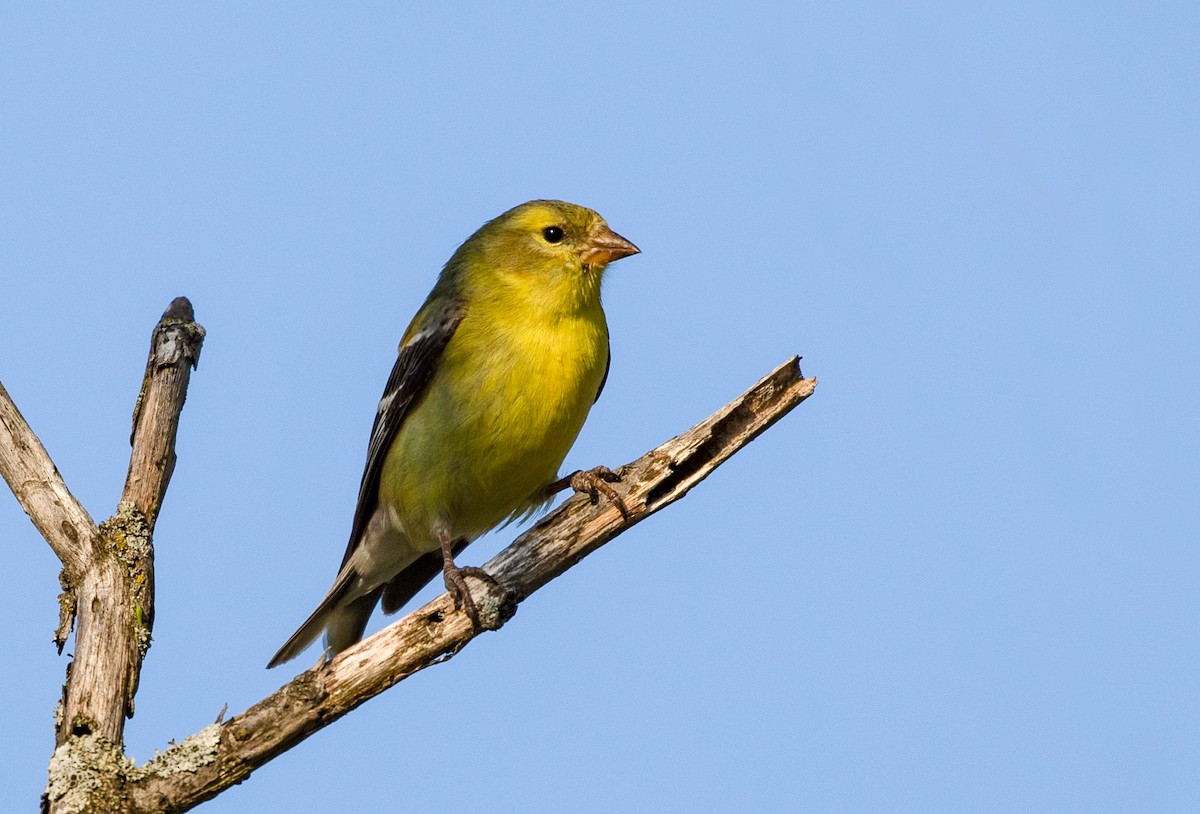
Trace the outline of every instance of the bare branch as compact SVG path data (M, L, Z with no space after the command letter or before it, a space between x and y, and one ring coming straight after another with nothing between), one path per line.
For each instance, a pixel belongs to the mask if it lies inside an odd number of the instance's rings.
M194 313L190 302L182 296L172 301L154 331L142 386L134 409L131 436L132 455L121 501L131 504L145 515L152 531L174 467L176 458L174 447L180 414L185 401L191 370L196 367L205 333L203 328L194 322Z
M125 717L132 717L142 662L150 644L153 616L153 525L175 462L174 441L190 371L198 356L205 331L193 322L192 305L183 297L172 302L153 331L147 368L134 412L131 462L123 498L115 514L100 526L101 541L82 578L74 586L79 623L75 638L75 658L68 671L56 743L61 747L73 736L97 736L119 748L122 742Z
M134 414L133 452L125 493L116 513L93 531L94 545L81 552L74 569L68 565L63 581L64 592L60 599L60 623L56 638L60 646L70 628L71 615L78 613L74 660L69 667L57 724L57 744L62 748L73 738L98 739L119 751L126 717L132 717L141 664L149 645L153 614L153 525L174 464L174 438L185 395L189 369L198 356L204 331L192 322L192 308L186 299L179 298L171 304L154 330L147 370ZM31 432L22 445L25 449L37 443Z
M185 811L248 777L253 770L414 672L452 657L478 635L464 614L454 611L448 595L444 594L384 630L349 649L328 664L305 671L287 685L224 724L214 725L168 750L130 778L129 797L136 812ZM502 583L527 596L635 523L682 497L717 466L814 392L816 379L803 379L795 357L768 375L742 396L696 426L620 469L622 496L631 516L627 522L607 500L593 506L586 497L576 496L529 530L484 567ZM497 629L513 613L511 598L490 594L477 601L488 629Z
M4 387L0 383L0 471L23 509L63 564L69 579L76 579L82 574L91 556L98 546L99 532L87 511L71 494L43 446L19 412Z

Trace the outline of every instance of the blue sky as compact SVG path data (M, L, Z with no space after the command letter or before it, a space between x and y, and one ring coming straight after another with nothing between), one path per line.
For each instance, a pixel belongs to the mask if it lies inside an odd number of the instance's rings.
M30 8L5 12L0 31L0 276L0 378L96 521L112 513L126 468L128 423L153 323L174 295L188 295L209 333L184 413L177 470L157 530L158 619L126 745L139 759L274 690L294 673L263 665L329 586L346 541L373 411L404 327L455 246L483 221L530 197L561 197L594 207L644 252L613 267L604 288L614 353L612 376L566 466L624 463L703 418L794 352L822 383L814 396L675 507L640 525L531 599L507 627L350 714L201 809L208 812L365 810L630 811L1193 811L1200 807L1199 555L1200 245L1200 13L1194 3L1012 3L999 7L912 2L879 4L510 6L409 9L382 3ZM57 562L12 499L0 499L8 647L0 787L30 810L43 785L64 659L53 653ZM475 543L462 561L481 563L513 536L511 530Z

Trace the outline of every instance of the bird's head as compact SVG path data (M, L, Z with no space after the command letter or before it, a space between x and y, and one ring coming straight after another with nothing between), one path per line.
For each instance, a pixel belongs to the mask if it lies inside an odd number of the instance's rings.
M585 207L556 200L536 200L519 205L485 224L461 246L450 264L481 270L494 278L489 283L537 290L544 298L561 296L566 300L598 300L600 275L610 262L640 252L635 245L612 230L598 213Z

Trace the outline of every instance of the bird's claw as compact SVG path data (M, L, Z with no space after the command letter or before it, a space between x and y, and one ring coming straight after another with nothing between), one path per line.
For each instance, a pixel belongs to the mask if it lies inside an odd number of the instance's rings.
M516 607L521 598L517 592L507 587L482 568L471 566L457 567L445 567L444 572L446 587L452 598L455 610L463 610L471 621L473 628L477 630L497 628L515 613ZM466 577L473 577L485 583L502 596L499 607L496 611L497 619L495 625L484 625L481 621L479 609L466 583Z
M610 484L621 481L621 476L604 466L599 466L589 470L579 470L571 475L568 482L572 489L579 493L587 494L590 498L592 505L597 505L601 494L614 504L625 521L630 520L630 513L622 498Z
M455 610L463 609L471 620L473 625L478 629L479 625L478 611L460 568L447 566L444 570L444 579L447 590L452 599Z

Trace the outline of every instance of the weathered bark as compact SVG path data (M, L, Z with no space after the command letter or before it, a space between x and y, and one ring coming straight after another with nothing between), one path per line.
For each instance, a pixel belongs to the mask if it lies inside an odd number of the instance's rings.
M173 300L155 329L141 389L134 409L130 439L132 453L121 502L131 504L144 515L152 532L176 462L175 441L191 372L197 365L205 330L195 323L192 306L186 298L180 297Z
M43 446L19 412L4 388L0 383L0 471L22 507L62 563L70 579L76 579L81 574L99 546L99 533L88 512L71 494Z
M78 615L74 659L69 668L56 740L61 747L69 736L95 734L119 747L123 742L124 720L134 714L134 700L144 656L150 644L153 619L153 560L152 531L175 462L174 443L191 371L197 362L205 331L195 323L191 304L183 297L173 301L154 330L142 387L134 410L130 465L123 494L116 513L99 526L101 545L93 549L81 578L75 581L75 604Z
M59 624L53 637L60 653L76 621L74 656L67 668L62 699L56 714L56 748L43 809L51 812L124 810L125 784L108 782L114 775L112 767L125 764L122 747L125 719L132 716L142 662L149 646L153 619L153 564L152 531L175 462L174 443L190 373L198 358L205 331L193 322L192 305L183 297L172 302L153 332L146 372L134 412L131 461L125 488L115 514L97 527L66 487L43 447L0 385L0 470L26 512L62 562Z

